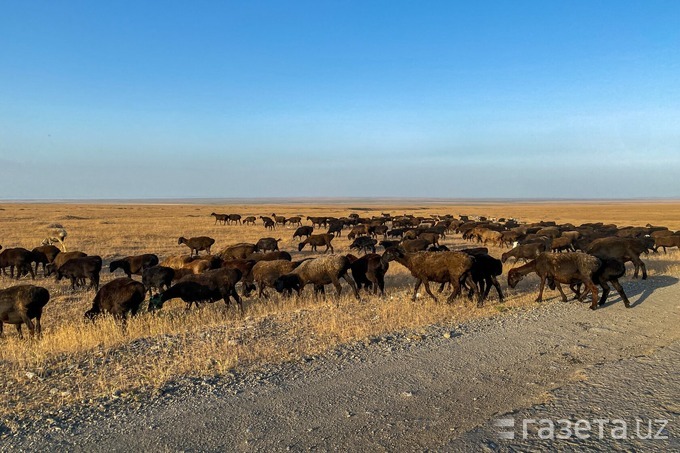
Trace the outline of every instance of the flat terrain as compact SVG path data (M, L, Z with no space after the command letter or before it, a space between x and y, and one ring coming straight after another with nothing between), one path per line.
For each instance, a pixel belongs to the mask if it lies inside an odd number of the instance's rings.
M53 295L44 313L44 339L39 342L19 341L9 328L0 355L0 371L8 378L0 384L0 437L16 448L103 450L149 449L153 450L298 449L354 446L358 449L463 449L502 446L489 422L503 414L547 413L552 418L594 418L593 413L606 413L609 418L677 416L679 411L672 365L678 359L678 252L644 257L651 274L648 282L622 281L634 307L627 311L613 294L607 307L593 313L580 303L534 303L537 279L529 278L512 291L502 284L508 300L500 305L494 293L482 310L461 299L451 306L422 299L415 303L409 301L413 280L401 266L393 264L387 277L387 299L364 295L360 303L344 294L339 300L316 301L309 296L291 302L274 297L270 302L248 299L244 319L219 303L185 314L182 302L170 304L157 316L144 315L132 322L126 336L111 322L103 321L93 326L81 321L95 293L90 291L71 292L66 283L37 278ZM281 249L297 250L289 228L267 231L261 226L214 226L211 211L247 215L346 215L353 211L369 217L382 212L516 217L524 221L549 220L577 223L596 221L626 225L658 224L680 229L680 203L542 203L466 205L259 205L255 206L19 204L0 204L0 245L31 248L39 244L49 223L60 223L69 230L68 247L100 255L107 261L124 255L151 252L163 257L186 252L177 243L177 236L208 235L216 239L215 249L268 236L282 237ZM587 445L667 450L673 442ZM347 253L348 239L336 238L336 253ZM454 247L466 244L455 234L443 242ZM542 448L530 439L517 448ZM15 283L3 277L0 282L4 288ZM667 429L677 437L673 423ZM294 257L314 255L306 251ZM503 250L491 249L495 257Z

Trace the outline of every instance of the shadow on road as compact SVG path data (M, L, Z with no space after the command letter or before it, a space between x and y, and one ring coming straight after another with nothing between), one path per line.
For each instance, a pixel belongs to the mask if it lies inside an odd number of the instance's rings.
M654 276L647 280L632 280L628 282L622 282L624 291L631 302L631 307L635 307L643 303L655 290L673 285L680 281L678 278L665 275ZM606 302L602 307L606 307L617 302L621 302L621 298L613 287L612 290ZM637 296L637 300L632 300Z

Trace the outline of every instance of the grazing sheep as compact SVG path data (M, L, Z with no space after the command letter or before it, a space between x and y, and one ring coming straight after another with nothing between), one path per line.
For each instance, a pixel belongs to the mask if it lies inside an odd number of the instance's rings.
M353 227L347 237L349 240L353 240L357 237L360 236L364 236L369 234L369 229L368 225L362 224Z
M110 273L112 273L118 269L122 269L129 279L133 274L140 275L144 269L157 265L160 262L156 254L143 254L139 255L129 256L121 259L112 261L109 267Z
M90 288L99 289L100 272L102 267L102 259L98 256L87 256L83 257L73 258L69 260L56 270L55 280L59 281L63 278L69 278L71 281L71 288L75 291L76 284L83 279L90 279Z
M308 237L313 233L314 228L311 226L301 226L296 229L294 234L293 235L293 239L297 238L301 241L303 236Z
M253 280L252 270L257 262L254 260L244 260L241 259L237 260L229 260L222 262L221 268L236 269L242 274L241 280L243 285L243 293L244 297L248 297L252 291L256 290Z
M355 249L358 251L363 251L365 255L366 253L370 252L375 254L376 248L377 240L367 236L362 236L355 239L349 247L351 251Z
M617 259L625 262L632 261L635 267L634 278L638 278L638 272L641 267L642 270L642 280L647 278L646 266L640 258L640 253L648 253L648 249L645 243L641 239L633 238L609 237L594 240L586 249L586 252L601 259Z
M137 314L140 306L144 300L146 290L143 284L128 277L119 277L107 283L100 288L94 298L92 308L85 313L86 318L92 320L103 313L110 313L116 320L120 320L124 326L128 315L133 316Z
M181 281L171 287L165 291L150 298L148 306L149 311L161 309L166 301L176 298L180 298L188 304L186 308L188 311L193 303L198 307L200 303L206 302L211 303L215 302L223 297L220 292L206 285L193 281Z
M253 281L259 289L259 293L258 296L267 298L268 296L264 289L270 287L274 287L276 280L280 277L293 271L303 261L293 262L286 260L276 260L272 261L261 261L255 264L252 269L252 273Z
M438 233L431 233L423 232L418 235L418 239L424 240L428 241L428 245L438 245L439 235Z
M389 261L395 260L407 268L417 280L414 290L412 301L416 300L419 287L424 283L427 293L437 302L437 298L430 289L429 282L444 283L449 283L453 290L447 302L451 303L460 292L460 282L464 281L473 291L477 299L477 306L481 307L483 303L480 296L479 291L470 273L473 265L473 259L470 255L459 252L419 252L409 253L398 247L389 249L382 255Z
M178 240L178 244L183 244L187 245L190 249L190 256L193 256L195 251L197 256L200 251L206 251L208 255L210 252L211 246L215 243L215 239L209 237L203 236L198 237L194 237L187 239L181 236Z
M184 265L193 261L193 257L186 255L180 255L176 256L172 256L165 259L160 263L160 266L168 267L175 270L182 269Z
M579 280L592 292L592 300L591 309L596 309L598 291L592 279L594 274L599 268L601 264L600 260L594 256L581 252L557 253L543 252L534 260L520 267L511 269L508 274L508 285L513 288L528 274L534 272L539 276L541 280L537 302L541 302L546 281L550 277L556 284L557 288L566 303L567 299L562 289L560 283L570 284L574 281Z
M598 306L604 305L611 290L607 283L612 284L620 295L625 307L630 309L630 303L618 279L624 276L625 272L625 264L619 260L611 259L601 260L601 265L597 271L593 274L593 281L600 285L604 291L599 301ZM582 283L579 279L570 283L571 290L575 293L576 297L580 302L588 294L587 290L580 294L580 287ZM555 286L555 282L549 279L549 287L554 290Z
M447 246L443 245L432 245L426 250L432 252L450 251L450 250Z
M384 240L385 239L387 238L387 232L389 228L385 225L377 225L371 228L371 236L375 238L377 238L377 236L382 235Z
M247 259L256 251L257 247L255 244L247 243L240 243L228 247L219 252L217 256L223 260L238 259Z
M327 218L325 217L312 217L309 216L305 219L312 222L312 226L318 226L319 228L328 226L327 225Z
M287 219L283 216L277 216L277 215L273 213L272 216L277 225L285 226Z
M35 277L35 273L32 265L34 258L33 253L23 248L8 248L10 249L5 249L0 252L0 269L4 275L7 275L6 268L10 267L10 278L14 278L14 269L17 269L16 277L17 281L22 275L30 274L33 280Z
M255 225L256 219L257 218L253 216L249 216L242 220L244 225L250 224L251 225Z
M385 282L384 277L389 268L389 261L380 255L374 253L365 255L360 259L348 253L347 257L350 262L350 268L358 290L362 290L362 285L368 291L372 286L373 294L377 294L379 289L381 296L385 296L384 286Z
M25 323L32 338L35 332L39 338L41 335L41 326L40 322L43 308L49 301L50 295L47 289L32 285L20 285L0 290L0 336L3 336L3 324L15 324L19 337L23 339L21 325ZM35 324L32 322L35 318Z
M397 229L392 229L388 231L387 230L386 236L389 237L398 237L403 238L403 237L407 230L404 228L399 228Z
M331 242L334 237L332 234L319 234L315 235L311 235L303 241L298 245L298 251L302 251L305 245L309 244L312 251L316 251L318 246L326 246L325 253L330 249L331 253L334 253L334 249Z
M546 250L545 243L532 243L530 244L526 244L518 245L509 251L502 254L501 261L503 264L510 258L515 258L515 262L521 259L525 262L529 260L535 259L538 255Z
M359 295L354 281L351 276L347 273L350 268L350 263L346 256L339 255L329 255L303 261L299 266L289 273L277 279L274 286L279 294L290 287L290 283L297 280L300 284L295 288L299 295L304 286L309 284L313 284L317 293L322 291L324 286L328 284L333 284L339 297L342 290L339 280L343 278L351 287L357 300L359 300Z
M379 245L383 247L385 250L392 247L396 247L400 245L400 241L387 240L383 240L379 242Z
M47 277L46 270L46 266L54 261L56 257L61 251L60 249L55 246L51 245L44 245L35 248L31 251L33 255L33 261L35 264L35 272L38 273L38 266L42 263L43 275Z
M236 285L241 279L243 275L240 270L231 268L219 268L221 269L212 270L196 275L189 275L182 278L179 282L194 282L207 287L221 297L228 306L230 302L230 296L234 298L241 313L243 312L242 302L236 290Z
M272 238L268 237L259 239L255 245L255 252L277 251L279 250L278 246L278 242L282 240L281 238L277 239Z
M172 268L158 265L145 268L142 273L142 282L146 288L149 294L149 298L153 296L152 289L156 289L159 293L169 288L175 276L175 270Z
M573 238L570 236L560 236L552 239L551 245L551 249L553 252L570 251L575 251L573 244Z

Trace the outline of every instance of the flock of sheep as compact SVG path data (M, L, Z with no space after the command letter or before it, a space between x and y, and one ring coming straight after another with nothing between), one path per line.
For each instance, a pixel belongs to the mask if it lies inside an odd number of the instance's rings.
M155 253L131 256L109 262L110 273L122 270L126 275L99 286L102 258L77 251L63 251L49 243L30 250L18 247L0 250L0 271L11 278L36 277L41 264L44 277L53 275L56 280L68 279L73 290L88 285L97 290L92 306L84 315L91 320L106 312L123 321L137 313L149 294L148 311L160 309L166 301L179 298L190 305L223 300L228 306L232 298L243 313L241 297L250 297L256 289L260 298L267 298L270 288L285 295L301 294L305 286L312 284L315 294L323 294L326 286L332 283L339 296L343 279L358 300L360 289L385 294L385 276L393 260L405 266L416 280L412 300L423 284L428 295L437 300L429 284L438 282L440 293L448 286L451 290L448 303L464 291L480 308L494 286L501 302L504 295L497 278L503 273L503 262L512 259L526 263L510 270L507 277L508 285L514 288L524 276L534 272L540 277L539 302L546 285L559 291L564 301L568 300L560 284L568 284L580 301L590 294L592 310L605 303L611 284L619 293L626 307L630 304L618 279L624 275L626 262L633 262L636 278L641 269L643 279L647 278L646 267L639 255L680 246L680 233L661 226L621 227L612 224L590 223L577 226L552 222L521 224L517 220L438 216L425 218L411 215L393 216L389 214L368 218L353 214L343 218L307 217L311 225L302 225L302 217L287 218L273 214L259 217L265 229L276 230L277 226L295 225L294 239L299 239L298 251L309 245L312 251L325 246L324 255L293 261L290 253L279 250L280 239L262 238L254 244L238 243L211 255L215 240L208 237L179 238L177 242L190 248L189 255L169 257L161 262ZM20 337L22 324L39 335L42 310L50 298L48 290L34 285L17 285L0 291L0 336L4 324L15 324ZM242 220L239 214L213 214L216 224L255 224L257 220L253 215ZM473 243L473 247L451 250L439 241L454 233ZM335 254L332 242L345 233L351 242L350 249L357 254ZM489 254L488 245L510 248L498 259ZM141 275L141 282L133 279L132 275ZM381 254L376 253L377 247L385 249ZM603 289L598 301L598 286Z

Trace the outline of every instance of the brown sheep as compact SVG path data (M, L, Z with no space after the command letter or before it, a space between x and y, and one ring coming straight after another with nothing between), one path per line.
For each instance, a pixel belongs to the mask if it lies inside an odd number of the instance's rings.
M535 259L542 252L546 251L545 244L541 243L532 243L526 244L518 245L509 251L502 254L501 259L502 263L504 263L510 258L515 258L515 263L521 258L525 263L529 260Z
M669 235L665 236L658 236L654 238L654 251L657 252L659 247L663 247L664 253L667 253L667 248L675 247L680 248L680 236L676 235Z
M421 284L425 285L426 292L437 302L437 298L430 289L429 282L444 283L449 283L453 290L447 302L451 303L460 292L462 281L466 282L467 286L472 289L477 299L477 306L481 307L483 303L480 296L478 288L472 278L470 271L472 267L474 258L465 253L457 252L422 252L408 253L397 247L389 249L382 255L388 260L395 260L407 268L417 280L412 298L415 302Z
M302 251L305 245L309 244L312 251L316 251L317 247L325 245L326 247L325 252L331 251L331 253L334 253L334 249L331 243L334 237L332 234L318 234L316 235L311 235L303 241L298 245L298 251Z
M71 287L74 291L77 284L85 279L90 279L90 288L99 289L100 273L102 266L102 259L98 256L87 256L83 257L73 258L69 260L56 270L55 278L57 282L64 278L69 278L71 282Z
M283 260L291 261L292 258L289 252L283 251L273 251L275 252L260 253L256 253L249 255L247 259L256 262L264 261Z
M339 297L342 290L339 280L343 278L351 287L357 300L359 300L359 295L354 281L348 273L350 267L350 263L346 256L339 255L331 255L316 258L304 261L296 268L291 272L280 277L275 282L275 287L278 293L288 289L286 284L294 279L297 283L295 288L299 295L304 286L310 284L314 284L316 293L323 292L323 287L328 284L333 284Z
M5 249L0 252L0 268L3 274L7 275L5 268L10 267L10 277L14 279L14 269L17 269L16 277L17 281L24 274L30 274L33 280L35 277L35 273L32 265L34 257L33 253L23 248L8 248L10 249Z
M601 259L617 259L625 262L632 261L635 267L634 278L638 278L638 272L641 267L642 270L642 280L647 278L646 266L640 258L640 254L645 253L649 253L647 247L641 239L621 237L609 237L597 239L590 243L587 247L586 252Z
M50 275L71 259L75 258L79 258L87 256L87 254L83 252L75 251L70 252L62 252L58 253L52 263L49 263L46 267L47 275Z
M508 283L511 288L515 288L525 275L534 272L539 276L541 280L537 302L541 302L545 284L548 278L553 279L565 303L567 299L559 283L571 284L575 279L581 281L592 294L591 310L596 308L598 291L592 279L595 272L599 269L601 262L598 258L581 252L559 253L543 252L536 259L520 267L511 269L508 274Z
M215 239L209 237L203 236L198 237L193 237L188 239L181 236L178 240L178 244L184 244L190 248L190 256L193 256L195 251L197 256L200 251L206 251L208 255L210 252L211 246L215 243Z
M250 224L251 225L255 225L256 219L257 218L253 216L249 216L244 219L243 220L243 224L246 225Z
M255 252L277 251L279 250L278 246L278 242L282 241L282 238L276 239L270 237L266 237L268 238L263 238L259 239L255 245Z
M293 235L293 239L297 238L301 241L303 236L308 237L312 234L314 230L312 226L302 226L297 228Z
M189 275L182 278L179 282L194 282L209 288L221 297L228 306L230 302L230 297L233 297L236 302L241 313L243 312L243 308L241 299L236 291L236 284L240 281L243 274L240 270L229 268L220 268L222 269L211 270L201 274L195 275ZM172 291L172 287L167 291Z
M404 250L404 251L408 253L420 251L425 251L430 244L427 240L421 239L413 239L411 240L403 240L400 245Z
M194 258L188 255L179 255L177 256L172 256L165 259L160 263L160 266L168 267L177 270L183 268L185 264L192 262Z
M574 251L573 242L574 239L570 236L560 236L552 239L551 245L551 249L553 252L570 251Z
M137 275L141 275L144 269L158 264L159 262L157 255L153 254L143 254L141 255L129 256L121 259L112 261L109 267L110 273L113 273L115 270L120 269L124 271L129 279L133 274Z
M42 263L43 275L47 276L46 272L46 266L54 261L56 257L61 251L59 248L53 245L43 245L35 248L31 251L33 255L33 261L35 264L35 272L38 273L38 266Z
M141 283L127 277L121 277L108 282L99 289L93 301L92 308L84 314L87 319L93 320L99 315L103 313L110 313L117 320L121 320L124 326L128 315L134 316L138 311L141 304L145 298L145 286Z
M48 302L50 298L48 290L42 287L30 285L20 285L0 290L0 337L3 333L3 324L15 324L19 337L23 339L21 325L25 323L32 337L36 333L39 338L41 335L41 326L40 322L43 308ZM35 324L31 320L35 318Z
M287 223L297 226L302 226L301 220L302 220L301 216L294 216L287 219Z
M353 227L347 237L349 240L353 240L357 237L360 236L364 236L369 234L369 229L368 225L362 224Z
M384 285L384 278L389 268L389 261L382 256L376 253L364 255L361 259L350 254L346 255L349 261L353 277L357 285L358 290L362 290L362 285L368 291L371 286L373 290L373 294L377 294L379 289L381 296L385 296Z
M275 260L273 261L261 261L255 264L252 269L252 277L254 282L259 290L258 296L267 298L268 296L264 289L269 287L273 288L276 280L280 277L293 271L302 261L294 262L286 260Z
M148 292L150 297L154 296L152 290L155 289L161 292L169 288L175 276L175 271L173 268L157 265L145 269L142 273L142 281Z
M228 247L219 252L217 256L223 260L238 259L247 259L257 250L257 246L255 244L247 243L240 243Z

